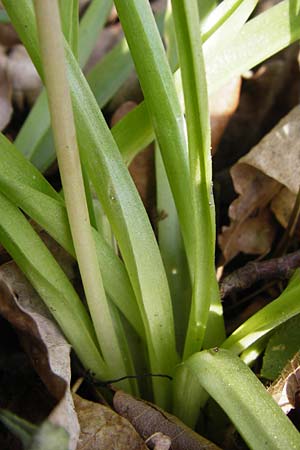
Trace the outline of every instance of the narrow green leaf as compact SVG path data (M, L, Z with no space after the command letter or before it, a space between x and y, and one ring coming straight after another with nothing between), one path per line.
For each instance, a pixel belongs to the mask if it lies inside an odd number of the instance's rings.
M159 245L170 288L174 314L177 348L181 356L183 351L190 306L191 291L189 271L183 242L179 224L177 212L158 146L157 144L155 149L156 185L157 204L158 216L158 225L157 223Z
M199 9L200 23L204 21L209 14L213 12L217 5L217 2L214 0L197 0L198 8Z
M189 270L179 223L178 215L169 182L157 142L155 140L155 167L156 189L156 204L158 215L158 221L157 225L159 246L168 279L171 295L174 315L177 349L180 355L182 355L187 324L190 307L191 288ZM172 15L171 1L169 1L165 15L164 32L164 40L166 44L167 56L170 67L173 68L177 63L177 47L173 20Z
M207 64L207 71L208 83L215 91L235 76L243 73L294 42L300 37L300 29L299 12L295 7L296 3L295 0L285 0L267 10L245 24L238 36L226 49L222 49L220 53ZM208 59L210 55L205 55Z
M128 164L139 152L141 150L149 145L153 141L155 137L149 114L145 103L143 100L136 108L131 111L114 126L111 131L114 139L116 142L124 160Z
M293 9L293 0L284 0L248 22L243 27L237 38L225 49L212 55L209 51L209 39L203 44L203 48L206 70L208 92L209 96L234 77L252 68L274 54L300 38L300 26L299 13ZM112 130L113 135L125 160L130 159L153 140L154 134L147 108L142 102L137 108L125 116ZM177 91L182 97L182 88L179 70L174 75ZM224 27L224 33L229 31ZM222 41L222 35L218 40Z
M212 284L210 288L211 289L210 298L211 300L208 319L203 344L204 349L210 348L213 346L217 346L221 345L224 341L226 336L225 330L225 326L223 314L223 307L221 302L218 284L216 278L214 277Z
M92 188L87 175L84 169L82 167L82 171L84 183L84 187L86 199L90 222L92 227L96 229L97 229L97 225L94 207Z
M17 416L9 411L4 410L0 410L0 419L7 428L16 436L21 440L25 450L57 450L58 448L61 450L68 450L70 438L66 430L62 427L53 424L47 420L45 421L38 427Z
M129 76L134 67L133 63L126 40L124 38L95 65L87 75L87 80L100 108L102 108L117 91Z
M134 360L133 356L131 352L130 346L128 341L130 338L128 330L129 327L125 330L123 322L118 310L113 304L110 304L110 311L115 323L115 330L117 335L120 348L121 351L124 356L124 360L126 371L124 375L120 375L120 377L127 375L135 375L137 372L134 364ZM117 384L118 388L125 390L127 386L127 392L131 392L135 396L140 396L138 384L137 379L131 378L133 379L123 380ZM131 328L131 335L135 335ZM123 384L125 380L125 385Z
M201 36L203 43L209 40L206 47L209 54L213 54L220 52L221 48L226 48L235 37L251 14L258 0L224 0L216 6L215 2L208 0L198 0L198 4L200 20ZM178 63L176 49L176 44L167 38L167 51L171 45L172 60L171 58L171 65L173 72L178 68ZM171 36L174 32L174 27L171 12L171 8L168 8L166 16L166 29Z
M32 442L28 450L57 450L58 448L61 450L68 450L70 443L70 437L67 431L62 427L54 424L47 420L46 420L38 428L36 432L33 437Z
M15 140L15 144L19 151L28 159L32 161L39 170L44 171L51 165L55 158L53 150L49 156L49 152L43 151L39 153L37 158L35 158L35 147L39 145L42 141L44 147L48 148L49 146L53 149L53 140L52 135L49 130L50 124L50 118L46 93L44 89L39 96L26 119Z
M244 7L249 2L242 0L222 0L211 12L203 23L202 30L202 39L205 40L217 31L224 23L228 22L228 20L237 10L241 16L236 19L243 24L243 12ZM201 7L199 4L199 13L201 18Z
M229 349L234 352L239 354L260 338L276 327L282 324L291 318L300 313L300 270L297 269L291 279L287 287L278 298L273 301L253 315L228 337L222 345L222 347Z
M275 380L280 374L289 360L300 350L300 315L297 315L280 326L271 336L267 345L263 359L263 363L261 371L261 376L270 380Z
M183 238L187 252L187 256L189 263L193 245L192 238L194 229L193 214L189 204L190 192L190 185L184 182L188 177L186 140L184 134L184 120L175 90L171 72L160 36L148 0L130 0L125 3L118 0L115 3L139 78L147 107L159 145L179 216ZM179 178L184 181L178 183Z
M272 334L272 332L270 332L263 336L257 340L243 351L240 356L241 360L245 363L250 367L257 361L258 357L262 354L266 347L268 340Z
M199 27L200 21L198 11L198 5L196 0L172 0L174 22L183 84L189 152L189 168L195 228L193 237L194 245L193 257L194 261L194 269L192 281L193 288L191 309L184 351L184 359L202 348L208 316L209 315L211 287L214 275L214 252L215 228L214 205L212 194L212 175L210 151L210 129L205 69Z
M90 319L84 307L68 279L60 267L21 212L1 193L0 200L1 217L0 222L0 241L16 262L25 275L42 298L85 367L100 377L106 378L108 371L103 361L96 343L96 339Z
M164 40L166 47L166 52L169 64L172 72L174 72L178 67L178 61L177 48L174 24L172 13L172 5L171 0L168 0L167 6L165 14L164 25Z
M61 23L63 33L73 52L74 55L77 59L78 53L78 38L79 16L79 4L78 0L58 0L59 7L60 11Z
M31 442L33 434L37 430L37 426L32 424L10 412L11 411L0 409L0 419L3 424L16 436L20 439L26 450Z
M224 49L227 50L239 34L240 31L258 3L258 0L224 0L209 17L203 27L203 42L206 42L205 51L207 55L218 54ZM215 23L211 23L210 19L214 19ZM204 29L206 25L208 29Z
M10 23L10 19L6 12L7 11L1 10L0 11L0 23L2 23L6 24Z
M251 449L256 450L279 450L286 449L290 450L300 448L300 434L251 370L238 357L227 350L216 348L195 354L179 367L175 379L175 385L179 377L184 377L187 397L191 396L193 391L197 396L197 389L204 388L224 410Z
M111 9L113 4L113 0L92 0L89 6L83 16L80 22L79 27L79 38L78 59L80 67L84 67L96 43L100 33L104 25L108 15Z
M30 163L25 158L7 138L0 132L0 149L1 159L0 157L1 175L2 183L13 186L17 186L18 183L26 185L31 188L35 189L48 196L54 199L61 204L64 203L62 198L46 180L38 169L37 169Z
M63 200L36 168L17 151L13 144L0 133L0 189L7 197L40 225L44 229L66 250L75 258L75 253L69 227L67 215ZM140 336L144 337L144 332L141 318L136 306L135 297L127 274L123 264L97 231L92 230L96 244L99 264L103 277L105 289L114 302Z

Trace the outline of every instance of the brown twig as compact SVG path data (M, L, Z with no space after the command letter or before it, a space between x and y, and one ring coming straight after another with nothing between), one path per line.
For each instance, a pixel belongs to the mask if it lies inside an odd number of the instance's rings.
M224 278L220 283L220 290L221 298L223 299L231 294L248 288L258 281L263 280L282 279L286 279L290 278L294 270L298 267L300 267L300 250L297 251L278 258L274 258L267 261L249 262L243 267L233 272Z

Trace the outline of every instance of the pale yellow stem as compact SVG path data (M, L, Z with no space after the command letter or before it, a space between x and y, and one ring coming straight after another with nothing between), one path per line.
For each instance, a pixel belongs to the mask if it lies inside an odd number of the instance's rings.
M87 301L100 347L104 358L111 368L113 376L126 373L103 286L100 270L90 224L86 201L80 160L77 143L72 106L67 77L63 39L60 22L57 0L35 0L35 7L40 43L45 83L47 90L48 99L55 144L70 226L79 267Z

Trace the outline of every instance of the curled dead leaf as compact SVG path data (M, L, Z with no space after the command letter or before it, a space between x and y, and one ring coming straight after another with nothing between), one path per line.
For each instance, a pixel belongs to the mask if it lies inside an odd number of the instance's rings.
M264 255L269 252L275 235L276 229L273 217L269 211L266 209L256 216L247 218L243 221L238 223L233 223L228 227L222 227L222 233L219 238L219 243L222 249L226 262L231 260L233 258L240 252L252 255Z
M86 400L75 394L73 394L74 402L81 430L77 450L147 450L147 447L132 425L125 419L108 407L103 405Z
M223 230L219 240L225 260L228 261L244 249L239 249L235 242L242 226L246 237L247 230L244 223L257 209L261 210L267 207L271 201L271 208L278 220L283 226L287 226L289 216L295 202L299 187L300 169L298 162L300 158L300 106L297 106L286 116L281 120L275 128L260 141L258 145L253 148L249 154L242 158L231 168L231 174L235 190L240 195L231 205L229 209L229 215L231 219L230 227ZM267 251L263 245L261 252Z
M129 420L142 437L146 440L155 433L160 432L170 437L172 445L172 450L220 450L219 447L193 431L174 416L165 412L154 405L134 398L128 394L121 391L117 391L114 396L113 403L115 408L118 413Z
M251 152L239 161L237 165L243 163L255 168L287 188L296 195L299 189L300 169L298 162L300 158L300 106L298 105L287 114L251 151Z
M20 109L23 109L25 100L30 105L32 105L36 99L41 89L41 81L35 68L24 46L22 45L15 45L12 49L9 55L7 65L7 70L10 81L11 80L13 88L13 98Z
M226 127L230 119L238 106L240 97L241 84L242 80L240 76L234 78L213 95L210 97L209 102L210 115L212 139L212 156L216 153L218 145L222 137Z
M241 163L234 166L231 170L235 191L240 194L238 198L234 200L229 209L229 215L231 222L229 227L223 227L221 235L219 237L219 244L222 250L225 262L227 262L234 258L240 252L262 255L266 254L270 250L276 230L276 227L270 213L265 209L275 195L280 189L280 184L271 178L247 164Z
M287 188L283 187L277 195L273 199L271 203L271 209L279 223L285 228L287 228L294 208L295 207L296 195ZM299 234L299 223L297 227L297 231Z
M69 388L71 375L70 362L70 348L55 322L40 298L14 263L3 264L0 269L0 314L8 320L18 333L22 345L31 359L33 365L51 394L58 401L57 405L51 413L49 419L52 423L64 427L70 433L70 450L75 450L79 433L79 427Z
M10 23L0 23L0 44L5 46L7 47L11 47L16 44L20 43L20 39L13 27Z
M232 167L231 174L235 190L240 196L234 200L229 209L229 217L235 221L242 222L248 217L252 215L255 210L265 208L274 196L280 189L280 184L273 179L267 176L262 172L241 161Z
M111 120L111 125L112 127L118 123L125 115L134 109L137 105L137 103L133 101L127 101L123 103L122 103L114 113Z

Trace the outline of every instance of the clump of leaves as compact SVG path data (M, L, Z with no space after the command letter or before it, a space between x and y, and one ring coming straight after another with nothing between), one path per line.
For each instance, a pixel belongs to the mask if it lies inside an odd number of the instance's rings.
M201 407L210 395L220 404L251 448L296 448L300 446L299 434L238 354L255 345L271 330L300 313L298 271L281 296L253 316L225 340L223 314L214 270L215 216L212 193L208 96L233 77L252 67L299 38L300 34L298 3L286 0L248 21L257 0L224 0L218 6L209 1L173 0L165 19L165 33L168 49L167 56L148 0L114 1L129 47L122 43L97 67L99 79L91 78L92 90L105 93L97 97L100 107L80 69L93 42L99 20L112 5L111 1L93 0L78 29L77 1L60 1L64 39L61 34L58 14L50 0L27 0L3 0L6 11L20 36L47 89L54 138L64 190L64 198L52 188L32 162L44 170L54 157L49 118L44 92L40 97L16 140L16 147L0 135L0 186L0 239L47 305L85 367L102 380L133 374L145 363L150 372L174 376L172 384L167 378L152 377L153 398L158 405L173 411L190 425L194 425ZM159 204L169 217L159 225L157 242L146 213L126 166L133 156L154 138L157 144L156 156ZM126 68L132 67L133 60L144 95L144 102L126 116L110 131L99 109L120 84L115 80L126 77L127 71L113 72L113 62L118 61ZM86 310L64 273L21 212L30 216L78 260L88 306ZM98 220L95 206L99 201L123 259L107 241ZM129 392L143 395L136 381L124 380L122 387ZM143 351L138 350L139 358L133 357L140 339ZM82 32L89 29L88 37Z

